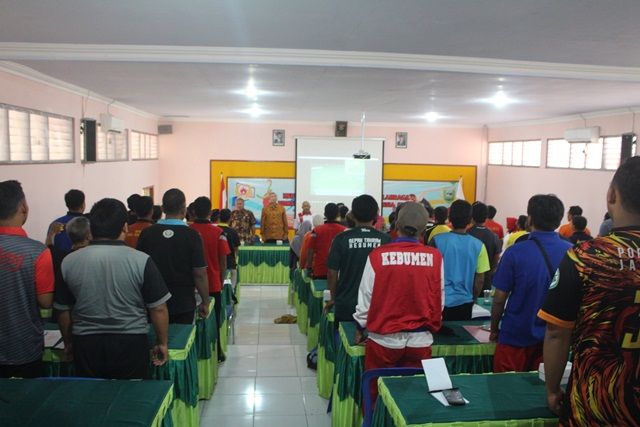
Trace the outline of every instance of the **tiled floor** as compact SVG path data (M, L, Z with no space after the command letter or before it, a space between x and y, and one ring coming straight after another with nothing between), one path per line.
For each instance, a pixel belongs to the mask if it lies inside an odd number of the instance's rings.
M221 365L214 395L210 401L201 401L201 426L266 427L327 427L331 425L330 416L326 414L327 400L320 398L317 392L315 371L306 368L306 337L298 331L297 325L274 324L272 320L284 314L296 314L286 303L287 286L242 286L240 303L237 307L236 336L235 345L229 344L227 361Z

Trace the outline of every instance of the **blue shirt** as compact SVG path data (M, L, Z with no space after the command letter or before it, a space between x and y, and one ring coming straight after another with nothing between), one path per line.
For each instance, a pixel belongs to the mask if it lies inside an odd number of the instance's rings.
M62 251L67 252L71 251L72 243L66 231L66 227L62 231L55 235L53 242L54 247ZM58 218L53 222L58 222L66 226L66 225L73 218L84 215L82 213L68 212L67 215Z
M431 242L442 254L444 267L445 293L445 307L454 307L469 303L474 301L474 281L476 273L483 273L491 269L485 246L480 240L466 233L449 232L436 235Z
M525 347L534 345L543 341L546 323L536 316L544 301L552 278L543 255L537 245L529 239L536 238L541 243L548 255L553 271L557 269L564 255L572 245L554 232L533 231L530 235L528 240L514 245L507 249L500 262L496 273L493 279L493 286L509 294L506 307L503 315L498 339L498 343L519 347Z

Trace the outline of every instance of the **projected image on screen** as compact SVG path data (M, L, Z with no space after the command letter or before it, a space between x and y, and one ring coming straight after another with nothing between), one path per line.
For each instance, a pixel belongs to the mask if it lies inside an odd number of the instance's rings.
M335 195L342 196L358 195L365 192L365 160L347 159L333 163L315 166L311 166L311 196L331 196Z

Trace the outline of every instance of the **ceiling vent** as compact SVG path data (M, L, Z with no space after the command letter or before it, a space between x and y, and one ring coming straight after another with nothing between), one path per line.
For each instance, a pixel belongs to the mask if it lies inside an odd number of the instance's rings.
M172 134L173 132L173 130L172 125L169 125L166 124L162 125L158 125L157 131L159 135L163 135Z

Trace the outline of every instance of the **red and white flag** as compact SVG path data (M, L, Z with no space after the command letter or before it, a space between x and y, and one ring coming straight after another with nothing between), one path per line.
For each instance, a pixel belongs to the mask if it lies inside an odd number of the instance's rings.
M220 196L219 205L220 209L225 209L227 206L227 199L226 188L224 176L221 172L220 177Z

